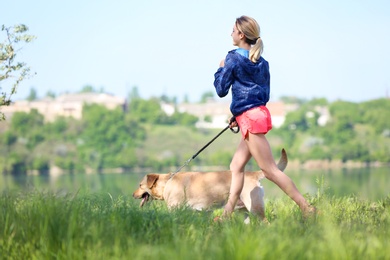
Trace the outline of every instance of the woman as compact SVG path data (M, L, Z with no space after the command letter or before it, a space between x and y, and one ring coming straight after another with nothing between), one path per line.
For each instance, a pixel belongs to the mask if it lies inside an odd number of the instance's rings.
M315 212L315 208L309 205L305 199L300 193L290 178L278 169L271 152L270 147L265 135L272 128L271 117L266 105L269 100L270 86L270 80L269 67L268 63L261 55L263 48L263 43L260 37L260 29L258 24L255 19L247 16L242 16L236 19L231 36L233 40L233 45L237 46L238 48L229 52L224 60L220 61L220 67L215 74L214 86L219 97L223 97L227 95L231 87L232 91L232 102L230 108L233 115L237 121L230 124L231 128L238 124L241 130L243 139L240 142L231 162L230 167L232 174L232 179L229 197L223 213L224 218L230 215L233 211L241 192L244 182L244 169L246 164L252 156L258 165L262 170L266 178L278 185L287 195L297 203L305 216Z

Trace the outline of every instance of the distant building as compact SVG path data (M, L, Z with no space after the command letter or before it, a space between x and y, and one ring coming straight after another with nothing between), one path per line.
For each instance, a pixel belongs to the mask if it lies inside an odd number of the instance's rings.
M54 121L56 117L61 116L68 117L72 117L76 119L82 119L82 109L84 104L99 104L104 106L109 109L114 109L118 107L124 108L127 101L123 98L104 93L97 93L90 92L86 93L64 94L55 98L48 97L38 100L30 101L24 100L15 102L11 105L2 107L1 110L9 120L14 112L29 112L33 109L35 109L44 116L45 120L49 122Z

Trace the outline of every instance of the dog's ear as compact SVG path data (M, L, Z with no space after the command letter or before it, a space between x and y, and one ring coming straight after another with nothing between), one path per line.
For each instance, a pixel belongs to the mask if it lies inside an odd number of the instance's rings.
M149 189L152 188L159 178L159 175L157 174L148 174L147 177L147 185Z

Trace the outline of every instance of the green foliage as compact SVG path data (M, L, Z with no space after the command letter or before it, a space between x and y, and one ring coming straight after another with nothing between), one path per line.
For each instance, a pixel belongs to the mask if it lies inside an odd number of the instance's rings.
M332 116L333 117L339 121L346 122L343 124L350 124L357 123L361 122L361 112L362 112L359 107L359 104L350 102L342 101L338 101L331 103L329 106L329 110Z
M368 124L374 127L376 134L383 134L386 130L390 130L390 119L389 121L390 113L390 103L389 99L379 99L365 102L360 104L361 110L362 116L361 114L361 119L362 123Z
M133 99L129 104L128 108L129 112L130 115L133 120L142 123L152 123L157 124L165 121L167 116L166 115L161 109L160 104L158 99L142 100L144 99Z
M284 102L284 103L291 104L303 104L307 102L307 100L305 99L300 98L293 96L284 96L280 97L280 100Z
M214 93L213 91L209 91L204 93L203 93L201 97L200 103L205 103L209 100L214 98Z
M138 89L136 86L133 86L128 96L128 100L130 103L135 100L140 99L141 99Z
M37 96L37 91L33 88L31 88L30 91L29 95L27 96L26 100L31 101L32 101L36 100L38 95Z
M175 97L170 97L164 94L165 95L161 95L161 97L159 99L163 102L171 104L176 104L177 102L177 98Z
M65 134L66 132L71 120L69 120L63 117L58 117L54 122L50 122L46 123L45 128L47 132L47 135L51 136L54 140L54 138L59 138Z
M27 35L28 27L22 24L8 27L2 24L1 32L6 34L1 36L4 37L4 41L0 42L0 88L1 92L0 97L0 106L7 106L10 104L12 95L16 93L17 88L20 83L21 82L32 75L29 68L26 63L17 61L16 57L18 52L23 48L19 45L22 43L29 43L35 39L36 37L32 35ZM8 85L4 84L9 82L10 79L10 88L7 90L3 90L2 88ZM4 114L0 111L0 121L5 119Z
M129 117L133 120L138 122L143 123L162 125L175 125L177 124L189 126L193 126L197 122L198 118L194 116L187 113L181 113L176 111L173 115L169 116L161 109L160 100L155 98L152 98L148 100L144 100L139 98L133 98L129 104L128 109L129 113Z
M98 105L85 105L83 109L83 124L81 132L79 136L83 144L79 146L79 151L84 163L95 169L99 169L117 167L128 167L137 160L134 158L129 157L127 161L122 161L128 156L133 155L133 150L144 138L144 133L138 123L130 118L126 118L126 116L120 109L110 110ZM123 158L122 154L126 154L125 158Z
M9 147L15 143L17 139L17 135L14 133L8 131L6 132L2 135L2 140L1 144L2 143L8 147Z
M176 125L180 125L193 127L198 120L198 119L196 116L186 113L175 112L170 118L171 119L167 120L167 124Z
M37 110L33 109L30 113L20 112L16 112L13 116L11 122L11 129L9 133L17 134L19 138L25 139L26 146L30 149L32 149L37 145L42 142L45 138L41 128L44 128L44 120L43 115L39 114Z
M55 98L56 96L56 95L53 91L49 90L49 92L48 90L45 96L46 97Z
M211 123L212 121L212 117L208 115L204 117L204 121L207 122Z
M20 112L16 112L13 116L11 122L11 126L12 132L16 133L22 137L29 137L33 129L40 129L44 124L44 119L43 115L39 113L36 109L32 109L30 113Z
M85 85L85 87L84 85L80 91L80 93L90 93L97 92L94 88L93 86L89 85Z
M76 162L73 158L72 160L72 156L68 156L64 157L63 156L59 156L54 158L53 163L55 165L62 169L66 170L72 173L75 172L76 169L78 169L75 164ZM79 170L83 170L83 167L80 167Z

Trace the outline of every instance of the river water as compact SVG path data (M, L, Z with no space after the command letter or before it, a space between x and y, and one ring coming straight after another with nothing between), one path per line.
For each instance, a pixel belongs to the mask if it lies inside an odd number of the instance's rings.
M286 172L295 183L301 193L306 194L314 195L319 192L338 197L349 196L354 196L360 199L376 201L383 199L390 195L390 167L383 167L381 168L365 168L351 169L329 170L308 170L292 171ZM113 196L131 196L144 174L134 173L129 172L120 174L64 174L56 177L48 176L20 176L0 175L0 192L11 191L19 192L30 190L49 191L65 193L88 192L94 193L97 192L109 193ZM265 189L266 198L271 199L286 196L277 186L264 178L261 182Z

